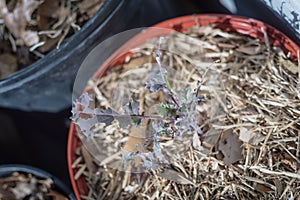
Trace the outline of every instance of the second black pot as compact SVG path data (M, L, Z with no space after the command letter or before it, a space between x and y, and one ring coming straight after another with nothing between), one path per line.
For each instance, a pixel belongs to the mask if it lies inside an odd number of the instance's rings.
M30 174L34 176L39 179L49 179L53 180L54 184L54 188L53 189L57 192L63 195L69 199L70 200L75 200L75 198L73 194L70 189L65 186L61 181L52 175L47 172L37 168L30 166L25 165L21 165L15 164L17 165L0 165L0 177L7 177L14 173L14 172L18 172L22 174Z

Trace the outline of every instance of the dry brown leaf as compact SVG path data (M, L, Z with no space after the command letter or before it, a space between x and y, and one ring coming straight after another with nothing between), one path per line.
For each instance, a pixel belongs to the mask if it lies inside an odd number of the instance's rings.
M275 179L274 182L274 184L276 188L276 193L279 195L281 195L283 191L284 190L283 185L279 179Z
M57 44L60 39L61 38L58 37L54 38L48 38L45 40L45 44L39 47L38 50L43 53L46 53L47 52ZM41 40L43 40L42 38Z
M25 174L17 172L14 172L14 173L7 177L0 177L0 199L36 199L49 199L46 197L54 197L50 199L63 200L68 199L61 194L60 194L55 191L51 190L55 187L52 179L40 179L31 174Z
M91 17L98 11L101 6L103 2L104 1L94 0L85 0L87 1L83 1L79 6L80 12L81 14L85 13L90 17Z
M223 152L224 158L223 160L226 165L230 165L239 160L243 158L242 153L242 149L241 147L242 143L239 139L238 136L231 131L230 130L223 133L222 134L218 145L218 149Z
M46 195L49 197L51 197L51 199L58 200L68 200L68 198L67 198L61 194L53 190L50 190L48 194Z
M299 73L298 72L298 66L294 64L294 63L289 60L284 59L283 57L279 57L280 63L282 63L282 66L292 73L295 74Z
M198 28L198 33L205 34L203 35L208 35L214 32L215 31L212 27L206 26L201 26L196 28Z
M147 151L144 146L148 137L146 136L147 130L146 132L146 127L133 127L135 126L131 127L131 130L127 140L123 148L123 151L127 153L128 152L136 152L138 151L145 152Z
M7 53L5 53L0 55L0 79L7 77L10 74L16 71L17 69L17 59L14 55Z
M60 8L60 0L45 0L43 4L42 4L38 7L38 11L37 13L39 17L38 18L38 24L39 30L47 30L51 27L50 26L49 20L51 20L59 18Z
M179 184L189 184L194 185L192 181L185 177L184 174L181 173L173 170L171 169L164 169L164 171L163 172L156 174L159 176L168 180L173 181Z
M151 62L152 57L151 56L147 57L143 56L144 57L139 57L131 59L129 62L124 64L123 66L125 70L128 70L136 68L138 66L140 66L144 64L144 63Z
M203 143L204 144L208 147L212 148L212 147L216 145L218 141L221 134L221 131L217 130L216 129L212 127L213 128L211 128L207 131L205 135L205 139Z
M71 21L67 23L69 23L74 22L77 15L75 12L71 14L69 11L70 8L68 7L64 7L59 9L58 18L57 22L51 27L54 29L58 29L56 28L62 27L64 26L67 19ZM64 29L65 32L69 26L62 29Z
M146 138L135 137L133 136L128 136L128 139L126 143L123 148L123 151L127 153L128 152L136 152L140 151L142 152L146 152L146 150L143 144L147 143L146 142Z
M255 190L259 191L260 192L265 193L273 190L269 187L263 184L257 183L255 183L254 186Z
M0 0L0 12L3 17L5 25L14 36L16 38L16 42L19 46L24 44L28 46L30 46L36 44L39 40L39 38L37 32L27 31L26 29L27 23L31 20L31 16L32 14L42 2L43 1L27 0L19 1L13 11L14 12L9 12L9 11L6 5L5 0Z

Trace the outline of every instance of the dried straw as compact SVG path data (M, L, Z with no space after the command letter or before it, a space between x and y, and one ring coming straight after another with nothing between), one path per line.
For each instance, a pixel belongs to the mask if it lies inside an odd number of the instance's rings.
M112 154L109 149L114 148L116 152L128 139L128 130L119 130L116 125L105 128L98 128L97 132L101 133L95 140L100 147L101 153L90 146L95 157L92 160L81 154L73 165L81 168L76 175L83 174L90 189L89 195L82 199L242 199L300 199L300 193L300 119L300 97L299 99L300 66L291 62L279 47L270 46L267 34L265 34L265 43L247 36L234 33L227 33L209 26L198 27L194 26L185 33L191 37L187 38L180 34L165 37L162 44L163 54L163 63L167 68L170 75L170 82L175 89L186 87L194 88L204 72L207 66L211 65L200 92L206 96L207 101L196 108L201 115L199 124L203 129L206 139L202 146L197 137L193 137L193 141L182 146L170 139L162 142L161 145L169 148L172 160L171 168L136 174L110 169L108 163L115 159L108 158ZM158 102L161 96L157 94L150 94L144 87L144 81L148 72L156 67L155 61L151 55L155 50L158 40L154 38L145 44L133 50L134 54L133 58L128 58L126 64L114 67L102 80L90 80L88 88L95 92L99 106L117 106L122 101L121 97L130 96L132 92L142 104L142 109L146 109ZM90 170L83 162L93 162L94 168ZM221 59L221 63L213 63L216 59ZM99 158L106 161L100 165Z

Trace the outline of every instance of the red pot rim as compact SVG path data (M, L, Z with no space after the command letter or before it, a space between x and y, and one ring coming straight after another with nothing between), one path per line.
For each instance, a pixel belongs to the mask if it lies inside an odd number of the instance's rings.
M198 25L217 24L216 27L229 32L236 32L256 38L258 38L263 42L265 41L264 30L268 36L269 42L271 46L280 46L284 53L290 55L290 59L295 62L298 60L297 51L299 51L299 47L290 39L287 36L271 26L255 19L229 15L217 14L200 14L196 15L192 15L179 17L167 20L153 26L156 28L164 28L156 31L147 29L132 38L116 51L99 67L98 71L94 74L93 78L100 78L108 69L116 64L120 64L124 63L126 57L132 55L132 53L125 51L128 50L128 46L133 47L137 46L145 42L147 39L168 34L174 30L181 32L186 30L193 25ZM76 158L75 152L79 142L79 139L75 135L76 130L73 122L71 122L69 131L67 153L69 174L74 192L77 199L80 199L80 194L87 194L88 190L84 177L82 176L77 180L73 179L77 170L72 168L72 164Z

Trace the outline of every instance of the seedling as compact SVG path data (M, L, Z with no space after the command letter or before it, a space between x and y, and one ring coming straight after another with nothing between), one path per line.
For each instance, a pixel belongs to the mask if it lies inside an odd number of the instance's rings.
M160 143L159 136L167 136L173 138L180 138L186 134L190 135L197 133L201 141L203 140L202 131L199 125L198 114L195 107L205 101L205 97L200 94L201 86L209 68L207 68L198 82L194 89L189 88L185 88L179 91L174 91L168 79L168 72L162 64L162 54L160 45L162 40L161 36L157 49L155 59L159 69L157 73L153 74L145 84L145 87L152 93L162 93L166 95L164 102L160 102L155 106L156 114L150 114L140 113L140 102L133 97L123 106L124 114L120 113L109 107L105 109L101 108L97 108L93 109L89 106L92 100L88 93L83 94L74 104L72 111L73 115L72 120L79 126L82 133L88 137L93 136L92 128L97 123L103 123L107 126L112 124L116 120L121 128L126 128L131 125L137 127L151 125L153 132L144 140L140 140L136 139L137 143L129 150L120 149L125 166L132 160L138 157L142 160L144 166L148 169L156 169L160 166L169 164L163 153ZM89 116L84 118L83 116Z

